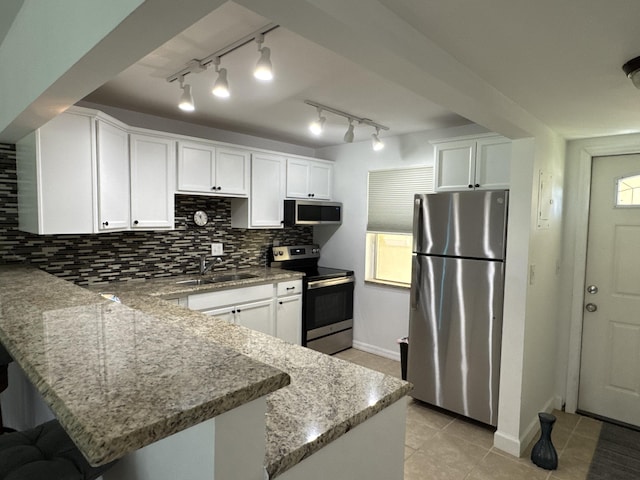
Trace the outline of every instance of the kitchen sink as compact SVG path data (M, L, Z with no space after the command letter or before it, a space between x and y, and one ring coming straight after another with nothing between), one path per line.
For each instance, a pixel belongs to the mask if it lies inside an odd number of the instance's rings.
M241 280L253 278L257 278L259 276L254 274L244 273L236 273L232 274L226 274L218 275L210 277L177 281L176 284L188 286L195 286Z
M252 278L256 278L259 276L254 274L244 273L236 273L234 274L227 274L214 276L210 280L211 283L217 282L234 281L248 279Z
M184 285L189 286L195 286L214 283L216 282L212 279L208 278L206 278L201 279L191 279L179 281L176 282L176 284Z

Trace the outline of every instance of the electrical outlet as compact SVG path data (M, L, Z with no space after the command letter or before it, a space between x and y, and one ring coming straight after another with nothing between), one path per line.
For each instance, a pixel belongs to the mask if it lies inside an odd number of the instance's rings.
M211 254L214 256L218 256L223 255L223 244L221 243L212 243L211 246Z

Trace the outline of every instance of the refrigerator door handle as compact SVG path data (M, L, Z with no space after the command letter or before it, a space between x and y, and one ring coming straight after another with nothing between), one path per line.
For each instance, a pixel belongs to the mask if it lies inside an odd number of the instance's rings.
M414 198L414 205L413 228L413 252L418 252L418 244L419 236L416 232L422 232L422 214L421 210L422 204L422 199L420 195L416 194Z
M412 274L410 292L410 309L413 310L417 309L417 292L418 284L417 286L418 275L417 273L419 269L416 266L416 255L417 254L413 253L412 264Z

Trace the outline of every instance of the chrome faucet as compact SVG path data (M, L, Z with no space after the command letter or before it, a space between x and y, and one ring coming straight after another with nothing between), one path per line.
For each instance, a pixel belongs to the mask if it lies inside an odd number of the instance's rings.
M217 263L219 264L223 262L222 258L218 256L214 257L214 259L211 263L207 264L206 258L205 254L200 257L200 274L203 275L209 270Z

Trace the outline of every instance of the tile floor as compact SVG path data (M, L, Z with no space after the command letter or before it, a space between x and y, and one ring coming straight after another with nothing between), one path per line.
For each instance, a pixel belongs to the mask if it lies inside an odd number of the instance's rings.
M552 439L559 455L559 469L550 472L536 467L529 459L532 444L520 459L493 448L493 429L444 411L430 407L409 397L405 446L405 480L585 480L601 428L601 422L587 417L557 411L553 412L557 419L552 432ZM350 349L335 356L390 375L401 377L399 362L354 349Z

